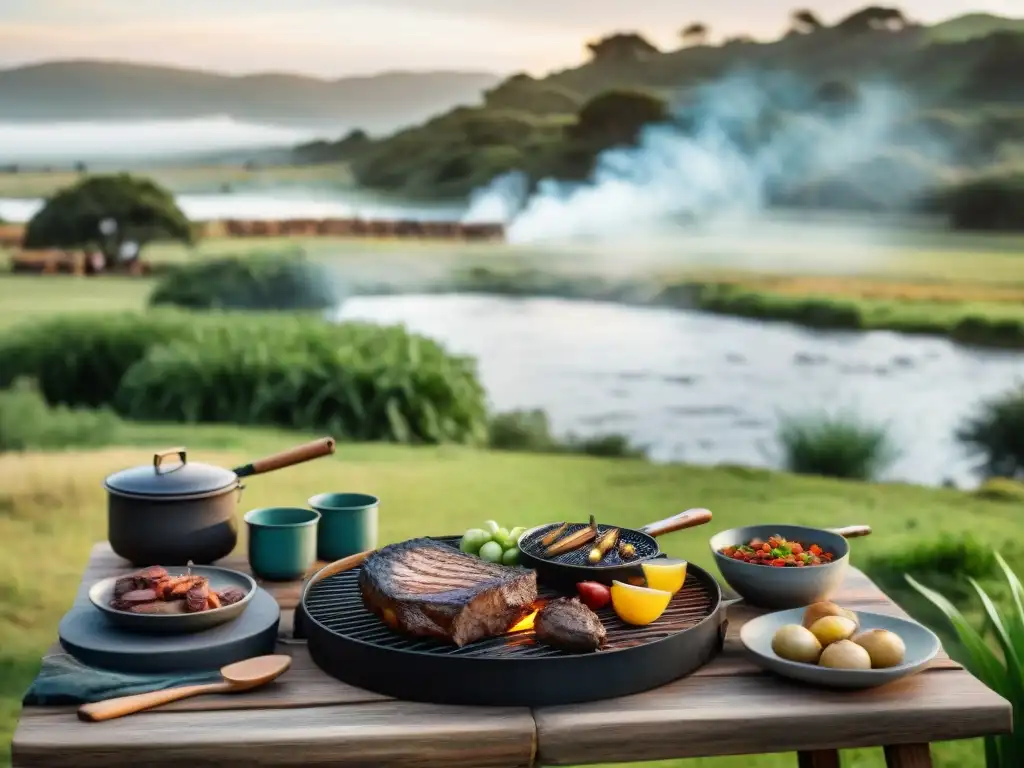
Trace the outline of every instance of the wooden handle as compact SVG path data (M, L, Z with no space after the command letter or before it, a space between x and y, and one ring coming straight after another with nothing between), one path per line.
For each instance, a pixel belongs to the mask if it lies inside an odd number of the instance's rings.
M183 699L202 694L228 692L232 689L227 683L221 682L178 687L117 698L104 701L85 704L78 709L79 718L86 721L97 722L121 717Z
M847 539L860 537L869 535L872 531L871 527L866 525L855 525L841 528L827 529L832 533L839 535Z
M336 442L333 437L325 437L258 460L234 470L235 474L242 477L265 473L301 463L334 453Z
M322 580L329 577L352 569L362 564L375 550L368 550L333 562L325 566L315 573L305 584L301 590L299 604L301 607L305 600L306 593L310 587Z
M712 520L712 514L709 510L701 508L695 508L677 514L671 517L643 526L640 531L653 537L657 537L669 533L706 524Z

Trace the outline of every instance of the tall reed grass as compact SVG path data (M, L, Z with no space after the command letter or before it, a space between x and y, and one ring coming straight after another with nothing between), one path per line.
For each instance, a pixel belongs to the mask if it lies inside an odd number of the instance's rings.
M872 480L888 468L898 457L899 453L890 438L887 427L866 422L854 413L849 412L835 415L824 413L782 416L776 437L783 466L794 473L819 475L847 479Z
M1024 765L1024 586L1003 557L996 552L995 558L1005 577L1012 598L1008 607L1000 607L973 577L967 577L982 605L986 622L982 629L977 629L950 600L938 592L918 582L909 574L905 576L908 583L944 614L951 624L963 648L964 665L986 685L1009 701L1013 708L1013 732L1009 735L986 737L985 742L986 768L1019 768Z

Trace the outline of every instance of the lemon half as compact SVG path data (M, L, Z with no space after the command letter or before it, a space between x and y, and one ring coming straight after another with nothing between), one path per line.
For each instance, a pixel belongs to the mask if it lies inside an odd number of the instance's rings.
M645 626L657 620L664 612L672 597L672 593L667 591L635 586L614 580L611 590L611 600L613 609L620 619L629 624L640 626Z
M686 578L687 562L683 560L657 560L641 563L647 586L652 589L665 591L675 594L681 590Z

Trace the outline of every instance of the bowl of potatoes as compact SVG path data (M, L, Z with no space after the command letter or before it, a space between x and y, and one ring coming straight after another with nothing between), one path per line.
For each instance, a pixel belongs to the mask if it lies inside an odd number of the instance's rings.
M794 679L830 688L864 689L879 686L921 671L935 658L941 647L938 637L925 627L913 621L881 614L851 611L831 602L819 602L806 607L766 614L744 624L740 630L741 641L752 660L766 670Z

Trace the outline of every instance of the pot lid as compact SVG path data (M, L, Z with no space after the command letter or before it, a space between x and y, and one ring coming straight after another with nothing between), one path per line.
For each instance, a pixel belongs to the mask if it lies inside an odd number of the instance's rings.
M184 497L207 494L230 487L239 481L235 472L216 466L187 460L187 451L183 448L175 448L154 454L152 463L123 470L107 477L104 484L109 491L135 495L169 497Z

